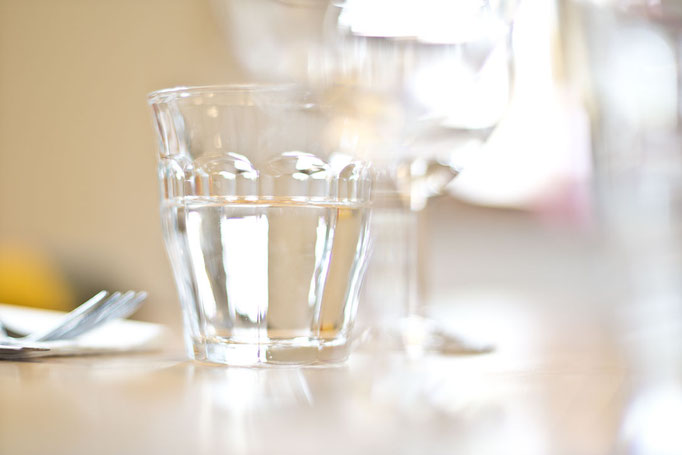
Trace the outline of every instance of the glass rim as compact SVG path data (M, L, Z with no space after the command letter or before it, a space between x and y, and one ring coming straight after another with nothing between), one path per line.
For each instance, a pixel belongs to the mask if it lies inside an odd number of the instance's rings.
M232 95L240 93L272 93L302 90L298 85L291 83L248 83L244 84L223 84L211 85L189 86L179 86L161 89L153 91L147 94L147 100L150 105L162 104L197 95L219 94L228 94Z

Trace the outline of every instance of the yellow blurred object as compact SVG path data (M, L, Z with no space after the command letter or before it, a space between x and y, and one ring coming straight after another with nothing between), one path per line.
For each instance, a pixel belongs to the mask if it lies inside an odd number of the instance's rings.
M14 245L0 245L0 302L5 303L58 310L70 310L74 304L74 293L72 288L61 271L46 253L29 247Z

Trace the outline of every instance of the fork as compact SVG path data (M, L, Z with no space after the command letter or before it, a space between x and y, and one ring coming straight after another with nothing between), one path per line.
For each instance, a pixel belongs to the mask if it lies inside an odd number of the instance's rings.
M146 292L139 292L129 291L125 293L115 292L110 295L106 290L100 292L63 317L55 326L47 330L31 334L19 333L6 327L0 321L0 339L13 342L40 342L72 339L101 325L114 319L124 318L133 313L147 296Z

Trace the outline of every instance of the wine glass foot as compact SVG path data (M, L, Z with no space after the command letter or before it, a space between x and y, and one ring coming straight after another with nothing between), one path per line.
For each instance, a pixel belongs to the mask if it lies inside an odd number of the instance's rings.
M450 332L435 321L431 319L419 316L414 315L404 318L401 322L400 332L404 349L409 354L413 354L418 355L428 353L435 353L443 355L473 355L490 353L494 351L495 347L490 344L482 344Z
M365 330L357 341L360 346L369 347L373 349L380 349L402 351L411 357L417 357L427 354L435 354L451 356L476 355L491 353L495 350L495 346L490 344L478 343L450 332L432 319L414 315L402 319L399 323L393 325L388 329L372 328Z

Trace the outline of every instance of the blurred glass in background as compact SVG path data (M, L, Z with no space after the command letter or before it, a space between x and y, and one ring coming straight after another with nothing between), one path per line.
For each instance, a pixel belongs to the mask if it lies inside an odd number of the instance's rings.
M671 423L682 417L682 357L679 349L682 342L682 74L682 2L675 0L632 0L582 1L574 0L561 2L567 73L575 91L582 99L590 117L594 168L594 192L597 211L606 234L626 261L628 274L628 295L614 309L612 322L620 346L631 368L638 372L622 424L620 446L626 454L681 453L682 438Z
M511 18L506 18L488 2L471 1L457 2L443 1L415 2L355 1L349 0L330 8L328 25L331 38L330 53L336 66L327 76L328 90L348 105L348 118L362 125L390 125L375 133L379 139L369 153L382 176L377 185L374 219L375 249L366 284L365 307L374 307L379 317L371 324L382 336L399 335L408 352L431 350L442 352L479 351L445 332L427 314L428 299L422 289L430 274L422 259L427 245L419 240L420 214L430 198L439 195L458 174L470 156L479 152L505 114L511 91ZM384 293L393 283L404 285L402 296L387 299ZM396 307L401 308L402 318L382 317L394 312ZM396 261L395 250L405 250L403 261Z

